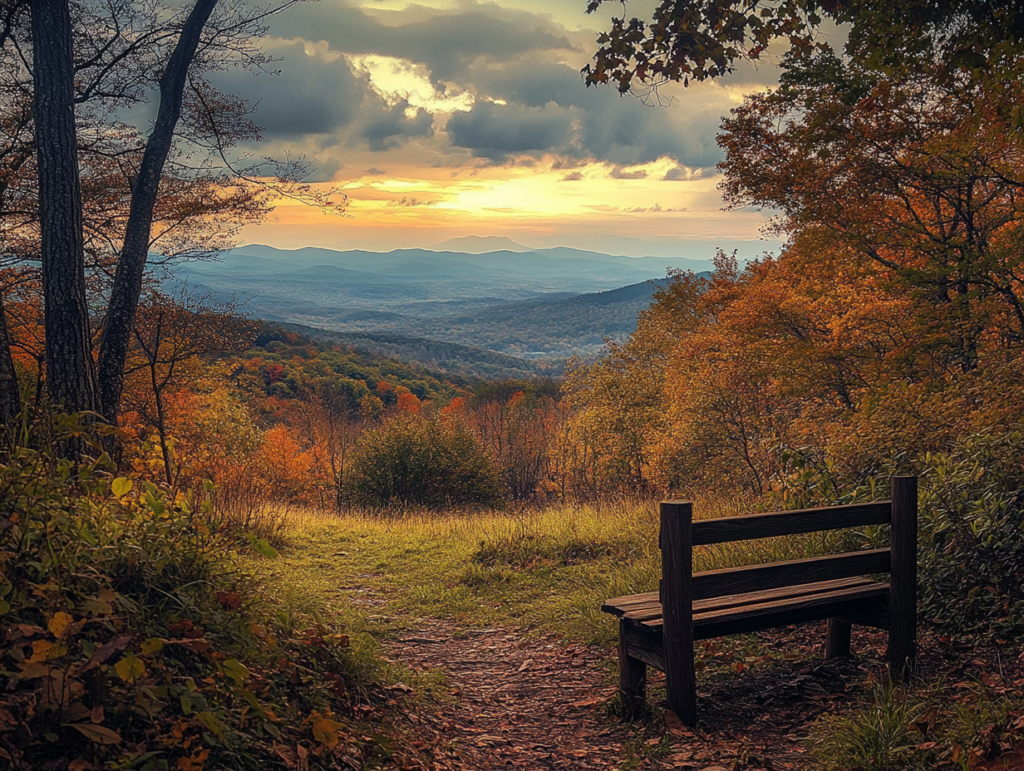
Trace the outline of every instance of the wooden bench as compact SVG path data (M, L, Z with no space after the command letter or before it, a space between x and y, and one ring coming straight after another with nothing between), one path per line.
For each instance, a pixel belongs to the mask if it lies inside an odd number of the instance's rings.
M757 515L693 521L691 502L663 502L660 507L660 540L662 571L660 591L608 599L601 609L619 617L619 689L627 716L644 708L647 665L665 672L669 708L688 726L697 725L694 641L828 618L826 658L844 657L850 654L851 625L855 623L889 630L888 659L893 673L905 678L916 656L917 477L893 477L890 500L869 503ZM697 573L691 569L694 546L884 524L891 524L890 547L823 557ZM878 582L872 576L889 572L890 582Z

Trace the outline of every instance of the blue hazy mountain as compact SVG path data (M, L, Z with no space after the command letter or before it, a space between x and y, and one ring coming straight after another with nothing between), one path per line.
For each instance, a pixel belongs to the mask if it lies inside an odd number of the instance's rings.
M506 239L477 239L462 246L475 251L493 245L508 247L480 253L405 249L382 253L358 250L340 251L314 247L286 250L260 245L243 246L225 253L221 260L180 265L174 269L175 279L216 297L234 297L255 317L342 332L404 335L470 345L519 356L560 358L597 352L606 337L623 338L634 329L638 312L649 304L654 279L663 281L669 269L705 271L711 267L708 261L655 257L632 258L569 248L527 250Z

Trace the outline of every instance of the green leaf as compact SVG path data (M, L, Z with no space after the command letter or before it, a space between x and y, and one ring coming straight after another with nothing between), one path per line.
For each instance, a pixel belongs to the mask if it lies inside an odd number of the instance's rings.
M223 666L226 674L234 680L239 685L243 684L250 676L249 670L240 662L234 659L228 659L223 662Z
M212 712L204 711L197 714L197 719L219 739L223 740L226 728L225 724L218 719Z
M252 538L252 546L257 553L269 559L274 559L278 557L278 552L268 543L266 539L260 539Z
M131 479L120 477L113 480L111 484L111 491L116 497L120 498L128 494L134 485Z
M10 612L12 606L5 600L0 600L0 615L4 615Z

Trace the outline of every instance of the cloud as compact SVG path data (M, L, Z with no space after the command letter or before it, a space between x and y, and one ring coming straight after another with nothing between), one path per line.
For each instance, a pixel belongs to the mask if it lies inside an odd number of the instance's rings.
M453 114L447 124L447 132L454 145L470 149L474 156L503 162L513 155L562 151L573 140L574 113L553 103L540 108L521 105L504 105L491 102L478 102L470 112Z
M572 48L565 31L541 16L520 11L503 10L494 5L464 4L459 10L447 12L430 9L418 9L370 14L349 4L326 0L325 2L300 4L274 20L271 30L275 36L327 42L332 50L349 54L373 54L407 59L425 64L437 81L452 80L463 72L467 63L481 58L501 62L530 51L545 51Z
M371 117L357 129L356 138L366 140L372 152L381 152L395 148L410 138L429 137L434 133L433 116L427 111L420 109L410 109L408 102L402 101L376 115Z
M648 172L642 169L627 171L619 167L615 167L612 171L610 175L613 179L619 179L630 180L643 179L648 176Z
M566 182L581 181L585 178L582 173L578 171L574 171L569 173L562 177L560 181Z
M711 168L723 157L714 139L721 119L735 104L726 90L713 84L704 84L699 95L696 88L688 91L686 101L678 100L666 107L649 106L630 96L623 97L608 87L585 87L578 71L565 63L533 60L517 62L513 65L478 68L467 74L471 87L479 94L510 104L551 110L551 105L575 112L578 122L572 142L552 150L577 159L593 159L623 166L648 163L662 157L671 157L684 166L699 168Z
M333 132L353 122L360 111L367 86L366 78L356 76L343 58L327 61L320 57L306 54L303 44L268 41L264 48L268 54L283 60L278 74L266 73L255 76L241 68L214 73L210 80L217 88L241 97L259 106L254 118L268 139Z
M624 170L670 158L679 168L649 173L667 181L692 179L713 168L723 156L715 141L721 117L737 104L736 91L715 83L677 90L683 97L669 107L651 107L607 87L585 88L578 69L590 56L594 37L587 31L570 31L543 15L464 0L452 11L411 4L401 11L368 10L354 4L359 0L324 0L319 3L303 3L274 18L266 53L279 58L280 76L254 79L244 72L215 73L215 85L261 104L255 120L265 128L266 150L275 155L303 153L320 159L325 171L327 157L338 155L350 169L381 164L379 158L386 155L388 167L479 169L483 166L546 164L567 170L566 182L576 179L569 171L592 162L608 164L615 179L639 179L642 172ZM767 80L769 67L757 72L747 67L737 79Z

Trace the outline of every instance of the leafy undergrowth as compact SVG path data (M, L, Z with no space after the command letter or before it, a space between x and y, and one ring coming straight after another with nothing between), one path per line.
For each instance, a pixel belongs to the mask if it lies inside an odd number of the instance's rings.
M20 769L124 769L197 771L203 768L249 769L371 767L384 761L403 762L382 721L381 697L354 653L346 629L335 620L268 600L258 576L237 553L238 538L209 526L209 511L195 497L171 492L147 482L112 477L106 457L96 445L97 460L75 464L26 447L13 449L0 471L0 761ZM64 437L88 445L73 419L59 425ZM260 561L276 555L268 543L256 541Z

